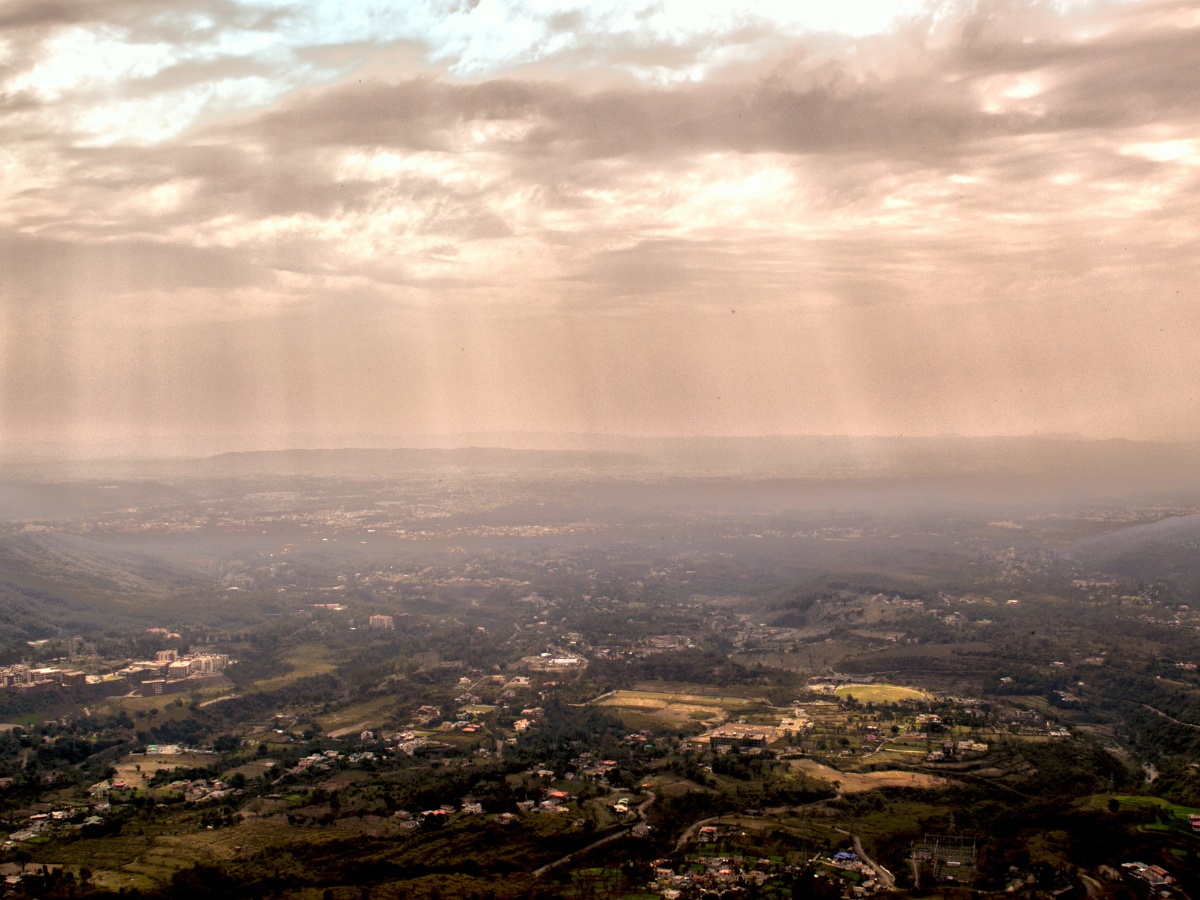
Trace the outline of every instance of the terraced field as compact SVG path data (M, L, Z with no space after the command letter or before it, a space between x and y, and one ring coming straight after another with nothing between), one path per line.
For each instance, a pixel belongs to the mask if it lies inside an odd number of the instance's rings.
M211 830L190 824L192 830L168 834L117 836L48 845L45 854L47 862L59 863L76 870L84 866L92 870L93 884L113 890L124 888L148 890L167 884L175 873L199 863L252 855L266 848L295 840L297 834L285 822L270 820L251 820L239 825ZM304 840L310 843L319 843L336 838L337 834L320 831L305 831Z

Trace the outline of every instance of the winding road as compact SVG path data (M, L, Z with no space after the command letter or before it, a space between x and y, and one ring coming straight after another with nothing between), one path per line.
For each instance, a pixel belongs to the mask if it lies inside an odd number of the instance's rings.
M895 885L895 877L891 872L866 854L858 835L840 828L834 828L834 830L851 838L854 850L859 859L875 870L878 881L885 890L893 890ZM700 827L723 820L735 822L739 819L757 819L765 817L734 814L728 814L721 816L710 817L693 822L682 834L675 845L675 853L681 852L686 843L691 839ZM796 807L783 808L770 811L776 814L787 812L797 812L807 807L817 806L826 801L822 800Z
M572 852L537 869L533 872L534 876L540 878L543 874L551 869L568 862L577 856L587 853L627 835L632 832L633 826L620 830L604 837L584 847ZM649 791L649 797L635 808L639 820L645 823L645 810L656 799L656 795Z
M1200 730L1200 725L1182 721L1169 715L1161 710L1147 704L1139 704L1146 709L1157 714L1159 716L1179 725L1196 730Z
M894 887L895 879L891 872L869 857L863 849L860 839L857 835L843 829L835 828L835 830L852 838L854 850L859 859L876 871L878 880L884 888L889 890Z

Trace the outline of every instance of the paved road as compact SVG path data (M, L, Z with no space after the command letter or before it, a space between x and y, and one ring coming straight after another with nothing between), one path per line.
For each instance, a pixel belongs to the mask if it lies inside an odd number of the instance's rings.
M242 695L234 694L230 694L205 701L199 704L199 708L205 708L218 703L233 699L237 699Z
M1200 730L1200 726L1192 723L1185 722L1175 718L1164 712L1152 706L1145 704L1140 704L1146 709L1157 714L1157 715L1179 725L1196 730Z
M631 829L626 828L608 836L537 869L533 873L535 877L541 877L546 871L568 862L578 855L586 853L616 840L630 833Z
M891 872L869 857L863 849L860 838L855 834L837 827L836 831L851 837L855 852L859 859L876 871L878 880L885 889L892 889L895 883L895 879Z
M570 861L577 856L591 851L614 841L631 833L632 827L624 828L593 843L545 865L534 871L534 877L540 877L549 870ZM657 798L651 791L649 797L634 809L640 821L645 822L645 810Z
M730 813L720 816L706 818L695 822L686 829L675 845L675 852L680 852L685 844L693 837L697 829L704 826L723 819L732 821L740 818L765 820L783 815L798 813L805 809L819 806L825 803L827 799L823 799L796 806L767 808L763 810L761 815L751 815L744 813Z
M854 849L859 859L876 871L878 880L884 889L889 890L894 889L895 877L891 872L866 854L857 835L840 828L833 829L851 838ZM684 846L693 836L698 829L704 826L721 820L734 821L740 818L760 818L762 817L732 814L722 816L710 817L695 822L685 830L675 845L675 852L680 852ZM818 806L826 801L822 800L794 807L766 810L767 814L778 815L788 812L797 812L807 807Z
M722 818L733 818L733 815L712 817L696 821L686 829L677 841L674 849L676 853L680 852L685 844L692 838L697 829L711 823L719 821Z

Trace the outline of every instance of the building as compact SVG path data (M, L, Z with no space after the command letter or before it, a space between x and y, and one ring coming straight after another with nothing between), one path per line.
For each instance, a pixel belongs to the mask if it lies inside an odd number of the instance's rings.
M770 738L765 731L740 728L727 728L718 729L709 735L710 745L713 750L728 749L735 747L742 748L764 748L768 745Z
M228 656L224 654L205 654L190 657L192 674L214 674L222 672L228 663Z
M1136 861L1121 864L1121 868L1126 881L1136 888L1159 888L1173 883L1175 879L1162 867Z
M394 630L394 620L392 616L388 615L373 615L369 617L369 626L371 629L384 630Z
M169 664L167 675L168 679L177 679L189 677L192 673L192 661L186 660L177 660Z
M161 663L168 663L175 662L178 658L178 652L172 649L168 650L157 651L156 654L155 661Z

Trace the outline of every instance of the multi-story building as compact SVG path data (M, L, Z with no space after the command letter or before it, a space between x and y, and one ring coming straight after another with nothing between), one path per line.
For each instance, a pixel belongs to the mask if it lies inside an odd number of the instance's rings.
M722 728L710 733L710 745L713 750L726 749L734 747L745 748L759 748L766 747L769 742L769 735L763 731L732 728Z
M192 673L192 661L188 659L182 659L170 663L168 667L167 677L169 679L188 678Z

